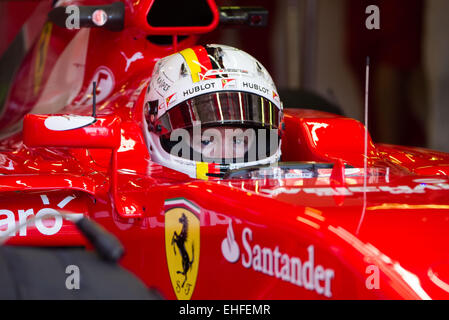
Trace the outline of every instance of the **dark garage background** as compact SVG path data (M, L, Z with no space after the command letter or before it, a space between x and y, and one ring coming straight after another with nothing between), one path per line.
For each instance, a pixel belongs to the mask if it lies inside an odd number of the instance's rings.
M449 152L449 59L449 40L447 36L449 21L446 17L449 10L449 1L445 0L237 0L217 0L217 5L244 5L263 6L270 11L269 24L264 28L221 28L201 38L201 43L223 43L243 49L259 59L271 73L281 92L304 90L320 95L332 104L338 105L346 116L363 121L365 58L371 56L371 71L369 128L375 142L380 142L425 147ZM32 18L51 4L52 0L7 1L0 0L0 58L10 46L21 28L20 21ZM369 15L364 12L368 5L377 5L380 10L380 30L368 30L365 26L365 21ZM5 94L4 89L10 73L3 71L0 75L0 97ZM26 35L28 39L33 39L33 32L39 32L40 28L35 28Z

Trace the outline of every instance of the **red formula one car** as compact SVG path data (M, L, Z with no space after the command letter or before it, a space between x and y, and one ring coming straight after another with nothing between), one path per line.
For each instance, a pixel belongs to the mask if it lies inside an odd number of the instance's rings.
M226 170L220 178L204 174L198 179L153 161L148 145L145 96L155 63L163 57L196 45L198 34L212 31L221 22L254 24L263 23L267 16L255 9L218 8L212 0L199 2L196 8L178 8L177 12L195 12L194 23L181 14L167 14L176 4L166 1L147 0L110 3L92 0L57 1L35 42L24 57L5 98L0 121L2 139L0 145L0 233L4 238L4 248L43 248L68 252L73 249L88 251L95 248L112 261L121 257L103 237L92 231L85 233L79 226L80 216L85 216L118 238L126 251L119 264L166 299L449 299L449 251L446 244L449 239L449 154L429 150L373 143L370 138L365 141L365 127L356 120L321 111L284 107L281 163Z

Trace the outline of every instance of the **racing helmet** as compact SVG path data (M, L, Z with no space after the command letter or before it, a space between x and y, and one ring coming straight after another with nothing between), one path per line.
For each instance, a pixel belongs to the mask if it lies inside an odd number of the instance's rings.
M193 178L206 179L222 177L228 170L239 169L244 167L276 163L280 157L280 128L283 117L282 104L273 81L266 69L252 56L238 49L229 46L212 44L189 48L161 59L156 64L146 92L144 114L144 124L146 128L146 140L152 160L164 166L184 173Z

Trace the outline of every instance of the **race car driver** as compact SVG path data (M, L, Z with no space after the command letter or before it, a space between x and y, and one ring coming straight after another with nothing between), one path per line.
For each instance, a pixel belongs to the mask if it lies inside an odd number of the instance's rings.
M189 48L159 60L155 66L146 94L144 120L146 128L146 138L152 161L186 174L193 178L205 179L221 177L229 170L250 166L265 165L276 163L280 157L280 129L283 115L281 102L272 79L266 69L254 58L248 54L235 48L223 45L208 45Z

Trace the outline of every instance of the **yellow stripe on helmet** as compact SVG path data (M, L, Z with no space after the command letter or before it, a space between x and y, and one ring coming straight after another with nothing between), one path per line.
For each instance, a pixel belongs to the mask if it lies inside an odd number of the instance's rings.
M197 179L206 180L208 180L208 176L206 175L208 172L209 168L209 164L204 162L197 162L196 171L196 173Z
M199 76L200 71L201 73L201 66L200 64L197 56L193 49L189 48L188 49L182 50L180 53L184 58L190 70L192 78L193 83L200 81Z

